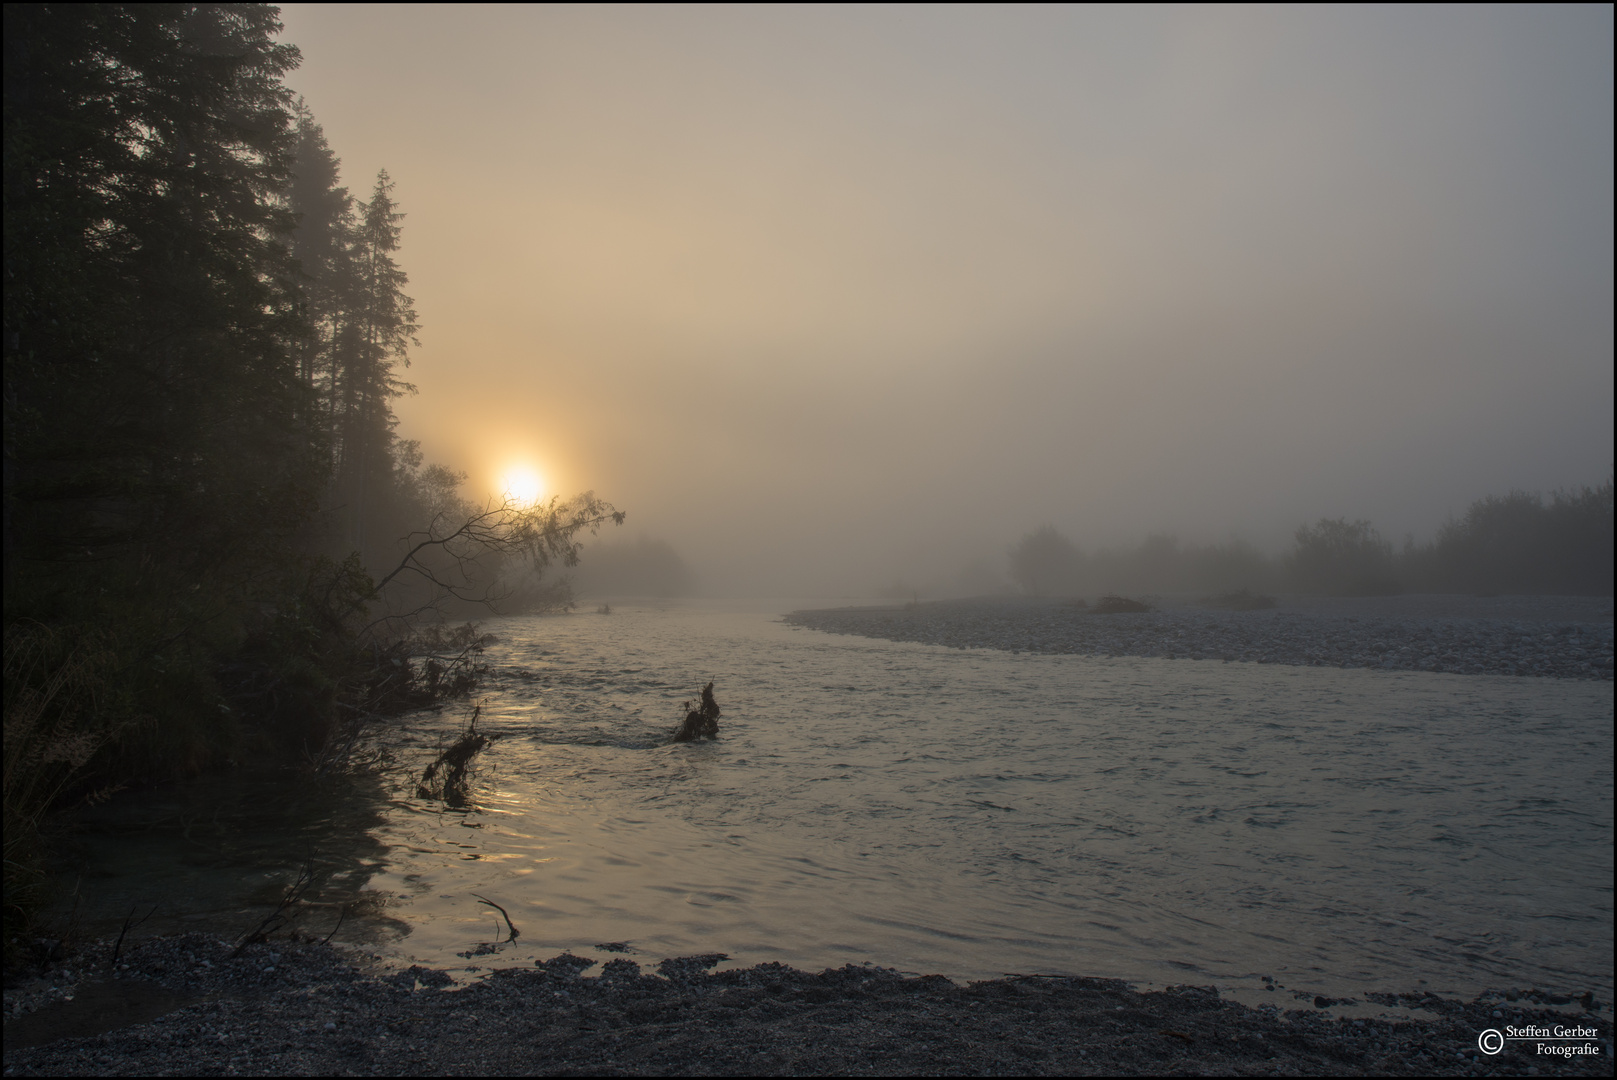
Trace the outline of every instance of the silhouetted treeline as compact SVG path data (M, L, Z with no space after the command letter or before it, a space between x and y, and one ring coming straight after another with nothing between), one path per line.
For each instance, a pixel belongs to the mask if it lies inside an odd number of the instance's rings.
M424 524L422 513L464 512L454 493L464 476L439 467L423 467L417 445L397 442L392 401L416 389L398 375L420 328L412 299L403 291L409 280L393 257L401 242L403 215L394 198L395 184L384 169L378 173L368 200L356 200L341 183L341 164L326 141L323 130L300 100L294 104L292 176L285 199L297 222L287 238L299 270L305 332L291 342L299 378L315 396L317 414L311 419L329 456L332 545L341 551L358 551L372 568L387 563L399 536Z
M4 7L4 517L6 921L26 909L36 817L60 794L168 777L274 747L319 759L335 726L388 700L414 701L410 669L363 631L381 574L400 557L399 537L444 515L466 514L454 472L422 463L417 446L396 440L391 401L410 388L397 377L418 326L395 256L402 219L385 171L362 202L349 197L319 127L281 81L300 56L277 40L277 9L260 5L44 5ZM505 550L569 554L571 517L559 529L502 532ZM498 574L432 548L421 557L430 583L433 557L474 573Z
M1380 595L1405 592L1522 593L1561 595L1611 595L1613 591L1613 485L1609 479L1601 488L1553 492L1549 498L1521 492L1478 500L1461 519L1444 524L1434 541L1421 545L1409 541L1398 551L1367 520L1325 519L1297 529L1291 549L1279 558L1268 557L1241 541L1204 546L1184 545L1170 536L1153 536L1136 546L1086 553L1050 525L1025 535L1011 551L1011 578L1030 595L1084 596L1110 592L1200 592L1217 595L1240 589L1350 595Z
M1205 591L1223 593L1244 587L1269 591L1280 586L1280 568L1274 561L1242 541L1203 546L1185 545L1172 536L1154 535L1134 547L1121 547L1086 553L1053 527L1046 525L1027 535L1011 550L1010 577L1025 593L1042 596L1083 596L1114 592L1128 593Z
M1602 487L1553 492L1548 500L1523 492L1488 497L1473 503L1462 519L1444 524L1433 543L1419 547L1407 544L1399 561L1399 579L1411 591L1529 593L1561 595L1613 595L1614 585L1614 487L1610 479Z

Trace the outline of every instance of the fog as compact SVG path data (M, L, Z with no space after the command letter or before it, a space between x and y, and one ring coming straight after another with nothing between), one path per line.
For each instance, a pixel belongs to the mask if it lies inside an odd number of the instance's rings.
M1200 543L1238 537L1277 552L1299 524L1325 516L1371 519L1385 536L1423 538L1485 494L1602 483L1613 465L1613 32L1611 7L1372 9L937 9L395 8L288 5L282 20L305 60L287 81L308 100L357 190L385 166L406 214L401 255L423 328L408 376L421 392L397 403L401 435L420 439L428 458L468 471L470 495L495 493L507 468L530 466L556 495L592 489L630 514L621 538L667 540L714 593L865 595L891 583L953 580L971 563L996 574L1016 538L1046 522L1090 548L1166 532Z

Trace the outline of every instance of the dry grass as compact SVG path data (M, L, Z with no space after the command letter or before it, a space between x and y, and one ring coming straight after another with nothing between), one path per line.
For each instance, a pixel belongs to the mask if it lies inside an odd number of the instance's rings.
M45 899L46 879L42 869L43 844L40 830L47 812L81 783L81 771L116 731L105 714L106 658L91 637L73 643L64 632L24 621L6 628L4 640L4 762L3 769L6 954L8 966L15 959L14 946L27 932ZM108 788L81 795L90 802L106 799L116 788Z

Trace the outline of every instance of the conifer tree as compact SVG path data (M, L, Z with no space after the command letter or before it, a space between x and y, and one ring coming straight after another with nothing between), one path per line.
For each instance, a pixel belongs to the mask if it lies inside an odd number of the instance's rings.
M295 48L275 43L276 9L249 5L149 6L12 5L5 8L5 414L7 583L19 553L101 561L117 552L201 571L263 552L262 540L302 516L323 468L320 440L302 426L309 396L287 345L304 333L287 237L293 220L283 201L291 163L290 100L280 78L299 60Z
M352 304L344 331L339 391L342 419L339 488L348 505L351 546L364 553L376 538L367 536L367 522L374 518L376 507L390 495L394 470L393 451L395 421L391 400L416 389L397 375L397 367L409 365L408 348L420 345L416 336L419 326L412 299L402 291L409 280L392 256L399 249L403 217L392 198L394 184L385 169L380 171L370 200L360 206L351 252Z
M287 202L296 219L291 250L301 272L304 296L304 313L310 334L297 344L300 378L320 396L322 424L335 443L337 433L334 389L338 383L336 343L345 312L351 304L353 289L352 246L354 225L354 199L340 181L340 161L332 151L320 125L300 97L294 106L296 119L293 175Z
M297 49L277 43L277 10L261 5L42 5L4 7L4 401L5 641L7 653L35 648L34 684L46 687L91 654L99 666L83 682L82 711L56 719L79 725L108 781L192 771L224 752L242 697L226 701L240 681L242 643L271 617L295 610L297 582L308 579L294 543L328 483L330 457L296 350L309 336L302 287L290 247L294 217L287 200L295 145L291 96L281 80L298 63Z

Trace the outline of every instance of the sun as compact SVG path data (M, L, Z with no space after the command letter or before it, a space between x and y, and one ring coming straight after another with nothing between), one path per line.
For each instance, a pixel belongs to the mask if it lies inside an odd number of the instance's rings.
M516 503L527 505L538 502L544 493L543 483L537 472L525 467L514 467L506 471L503 480L503 495Z

